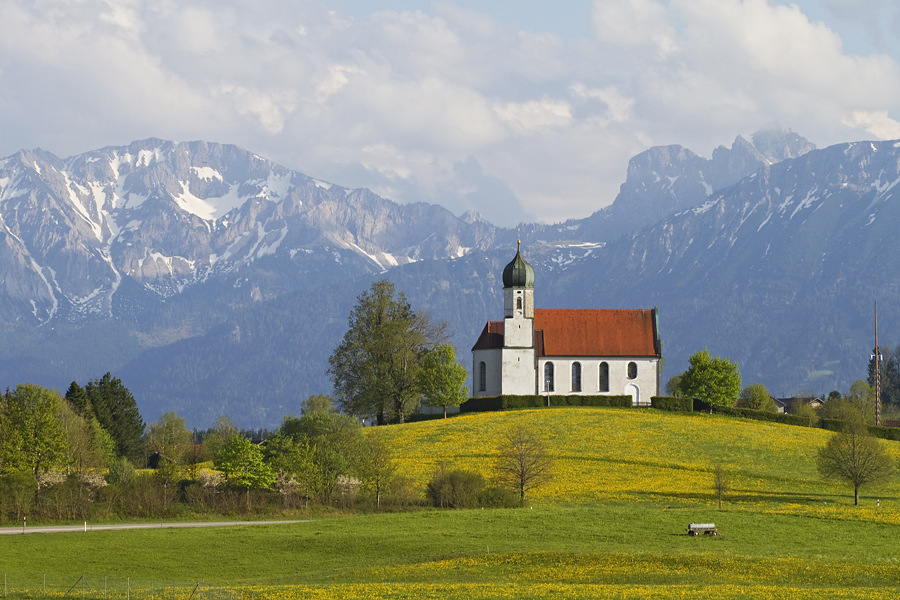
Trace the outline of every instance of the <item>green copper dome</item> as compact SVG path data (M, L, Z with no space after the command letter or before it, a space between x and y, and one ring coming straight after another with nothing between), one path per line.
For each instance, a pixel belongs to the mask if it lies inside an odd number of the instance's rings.
M502 280L504 288L519 287L534 288L534 270L529 263L528 264L517 249L516 257L504 268Z

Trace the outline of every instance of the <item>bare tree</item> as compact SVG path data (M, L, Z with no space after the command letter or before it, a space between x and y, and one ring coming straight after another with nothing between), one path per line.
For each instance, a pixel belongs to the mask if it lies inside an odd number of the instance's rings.
M722 498L731 488L731 484L729 475L721 463L716 463L713 473L714 475L714 490L718 500L719 510L722 506Z
M519 422L510 426L502 435L497 450L498 454L495 465L495 478L500 485L508 486L518 490L522 504L528 492L552 480L553 476L553 462L542 439L533 430L523 423Z
M875 485L889 478L893 472L893 464L881 442L870 434L865 424L851 421L843 432L836 433L818 453L817 466L819 473L825 477L841 479L854 487L854 504L859 505L859 488L868 485Z

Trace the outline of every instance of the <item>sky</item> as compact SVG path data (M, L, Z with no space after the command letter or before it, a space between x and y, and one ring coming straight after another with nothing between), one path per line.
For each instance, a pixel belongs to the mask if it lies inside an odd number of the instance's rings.
M820 147L851 141L900 138L900 4L892 0L625 0L512 1L340 0L0 0L0 156L38 147L62 157L151 137L177 141L199 140L235 144L307 175L351 188L366 187L394 201L439 203L458 215L474 209L499 226L582 218L611 203L625 180L629 158L655 145L680 144L708 158L716 147L773 125L792 129Z

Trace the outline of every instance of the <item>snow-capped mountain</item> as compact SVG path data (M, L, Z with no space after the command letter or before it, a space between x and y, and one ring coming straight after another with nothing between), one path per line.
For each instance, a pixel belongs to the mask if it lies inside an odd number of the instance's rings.
M685 357L703 347L739 360L747 383L764 382L777 394L790 394L799 389L846 389L853 380L864 378L873 340L873 303L879 302L880 340L889 345L900 343L900 238L900 142L862 142L834 146L765 166L732 186L711 194L703 203L668 217L640 233L618 241L578 263L557 281L556 289L581 290L567 301L585 302L592 298L600 304L659 304L669 365L675 374L686 367ZM602 277L584 279L588 272L601 273Z
M225 277L268 257L288 263L281 270L303 272L315 253L327 253L335 264L354 259L373 273L418 260L461 256L473 248L486 248L498 234L493 226L471 215L461 220L440 207L421 204L401 206L363 190L349 190L287 169L234 146L198 142L178 143L149 139L123 147L110 147L62 160L45 151L22 151L0 162L0 264L6 284L0 292L0 317L8 321L31 318L35 324L82 319L89 315L120 316L133 304L136 292L144 302L164 300L212 277ZM264 287L255 293L265 298Z
M762 168L790 158L795 158L815 149L815 145L790 130L764 129L753 134L750 141L739 134L730 148L722 146L715 149L711 159L704 158L679 145L657 146L638 154L629 161L626 181L621 185L619 194L613 203L578 223L578 235L586 240L605 242L636 232L669 214L701 204L714 192L732 185Z
M494 227L473 212L457 218L441 207L423 204L399 205L365 190L348 190L284 168L234 146L149 140L61 159L42 151L23 151L0 161L0 318L5 343L0 345L0 387L28 381L61 388L112 371L133 391L147 420L173 409L200 428L225 413L245 426L274 426L308 394L328 392L327 357L343 335L353 300L377 278L390 277L415 307L449 321L460 361L467 364L469 348L486 320L502 315L500 273L514 252L518 232ZM790 131L769 131L716 150L709 160L678 146L655 147L633 158L616 203L584 219L554 225L522 224L523 251L536 270L536 304L546 307L659 307L666 365L663 380L687 367L687 356L702 348L740 361L745 383L762 382L777 396L803 389L826 392L864 377L871 345L873 303L878 301L881 343L900 344L900 263L900 142L842 144L820 150Z

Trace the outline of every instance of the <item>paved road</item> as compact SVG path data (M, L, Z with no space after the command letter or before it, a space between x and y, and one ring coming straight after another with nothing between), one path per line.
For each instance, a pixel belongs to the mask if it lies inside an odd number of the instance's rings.
M88 523L84 525L66 526L40 526L10 527L0 528L0 535L7 535L29 533L83 532L134 529L185 528L212 527L218 527L242 525L273 525L309 522L311 520L296 520L292 521L241 521L207 522L157 523L129 524L95 524Z

